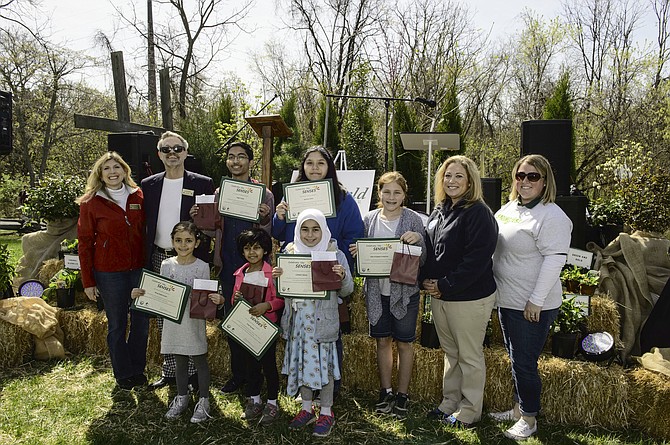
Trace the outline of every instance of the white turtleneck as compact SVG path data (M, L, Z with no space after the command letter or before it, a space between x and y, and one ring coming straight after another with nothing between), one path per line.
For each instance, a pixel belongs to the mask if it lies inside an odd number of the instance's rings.
M125 211L126 209L127 201L129 194L129 189L124 185L119 189L111 189L106 186L106 191L115 203L121 207Z

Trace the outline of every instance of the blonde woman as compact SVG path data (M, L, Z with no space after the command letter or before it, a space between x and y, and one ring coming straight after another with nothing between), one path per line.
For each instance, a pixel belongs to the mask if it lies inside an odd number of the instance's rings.
M443 396L440 405L428 414L428 418L436 418L449 427L465 429L481 419L486 372L483 351L483 342L487 325L495 300L496 284L493 277L492 258L497 239L497 225L491 212L484 202L480 176L475 163L465 156L451 156L441 165L435 177L435 208L429 218L426 229L427 261L420 274L422 286L432 298L431 303L435 325L444 355Z
M140 275L144 262L144 221L143 194L131 177L131 169L117 152L107 152L93 164L84 195L77 199L80 209L78 225L79 253L82 280L86 296L93 301L102 298L108 321L107 341L115 378L119 387L126 390L146 384L145 368L149 320L143 313L129 310L131 301L131 290L138 285ZM129 311L130 317L130 331L126 338Z

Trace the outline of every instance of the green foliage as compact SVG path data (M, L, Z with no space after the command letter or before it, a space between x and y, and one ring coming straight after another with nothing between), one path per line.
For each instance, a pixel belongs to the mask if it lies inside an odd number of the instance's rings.
M443 107L444 112L441 117L437 126L436 131L441 132L458 133L461 137L459 151L436 151L434 159L437 160L433 163L437 168L444 160L453 155L465 154L466 144L463 134L462 120L460 112L460 107L455 84L450 87L450 88Z
M72 239L74 240L67 239L65 239L61 241L60 246L60 252L70 254L77 254L78 252L78 239Z
M590 222L593 227L602 227L608 225L623 225L624 221L623 214L624 216L626 204L621 196L616 196L610 199L598 199L592 204L589 213Z
M626 203L621 207L621 214L625 223L637 230L649 232L664 233L670 226L670 175L664 169L660 168L648 150L639 143L628 141L612 150L607 160L597 166L597 179L594 185L601 194L599 198L602 202Z
M432 313L431 304L432 298L428 294L424 294L423 304L423 308L422 312L421 319L423 322L432 323L434 322Z
M9 248L7 244L3 242L4 243L0 243L0 292L2 292L9 288L15 275L15 265L10 259L11 256Z
M425 157L424 151L412 150L404 150L399 133L416 131L416 126L412 115L409 108L405 102L399 101L393 102L394 110L394 127L396 134L393 135L396 149L396 161L397 170L402 173L408 183L408 194L407 199L408 203L425 201L426 185L426 178L425 169L423 165Z
M328 128L327 147L331 153L337 153L340 146L340 137L337 125L337 109L334 103L335 99L331 99L330 107L329 111ZM325 97L319 102L319 109L317 115L316 130L315 128L313 143L317 145L322 145L323 143L325 117L326 113L326 102Z
M19 193L23 190L27 188L26 182L20 179L15 179L11 176L3 173L0 177L0 216L12 218L16 218L20 216L19 204L18 201Z
M60 175L43 178L39 183L39 185L28 192L28 197L25 203L21 208L22 212L28 217L35 220L40 220L50 221L59 219L79 217L79 206L75 203L75 199L83 194L85 181L81 177L66 175Z
M564 298L559 310L557 317L553 325L553 332L570 333L579 333L585 321L585 315L580 304L576 302L576 297L573 296L569 298Z
M48 285L42 294L42 298L47 301L55 299L55 291L58 289L71 289L77 286L81 287L81 274L79 270L75 270L64 268L56 273L50 280Z
M351 99L349 102L349 108L344 121L342 129L341 149L345 150L347 155L347 165L349 169L356 170L362 170L366 169L377 170L379 166L378 151L374 131L372 118L370 114L370 101L363 99Z
M301 143L300 132L297 123L296 110L297 98L295 94L291 94L288 99L284 101L279 113L286 124L293 132L293 135L287 138L276 138L275 143L273 157L273 179L279 182L290 182L292 171L299 165L303 149Z
M582 275L579 280L579 283L583 285L590 286L596 286L599 284L599 280L600 276L598 271L589 271L585 274L582 274Z
M565 265L560 274L560 278L562 282L570 281L574 281L579 282L581 278L586 272L583 268L575 265Z

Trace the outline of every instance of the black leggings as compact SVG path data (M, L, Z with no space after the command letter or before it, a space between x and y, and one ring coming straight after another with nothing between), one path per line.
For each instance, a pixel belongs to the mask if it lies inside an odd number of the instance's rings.
M257 360L252 354L243 349L243 356L246 369L246 375L247 381L246 394L248 397L260 395L264 376L267 381L267 398L270 400L276 400L278 396L279 386L279 376L276 361L276 339L270 346L261 359Z
M176 374L175 372L178 395L188 395L188 377L189 379L188 369L189 357L192 359L198 374L198 380L200 397L209 398L210 372L207 360L207 354L192 356L173 354L176 362Z

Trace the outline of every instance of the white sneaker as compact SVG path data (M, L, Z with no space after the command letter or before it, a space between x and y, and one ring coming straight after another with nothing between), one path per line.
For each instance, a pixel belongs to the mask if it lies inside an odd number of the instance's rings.
M177 395L173 400L169 406L169 410L165 415L166 418L171 419L176 419L187 409L189 401L189 395Z
M516 421L520 419L516 417L515 418L514 409L510 409L510 410L502 412L493 412L488 414L489 417L495 421L500 422L512 421Z
M201 397L195 407L193 415L190 420L191 423L198 423L206 420L213 417L209 413L209 399L207 398Z
M522 441L527 439L531 436L536 433L537 429L537 420L532 428L531 428L525 420L521 418L510 428L504 432L504 435L509 438L518 441Z

